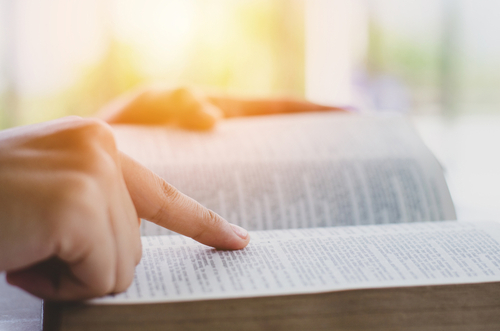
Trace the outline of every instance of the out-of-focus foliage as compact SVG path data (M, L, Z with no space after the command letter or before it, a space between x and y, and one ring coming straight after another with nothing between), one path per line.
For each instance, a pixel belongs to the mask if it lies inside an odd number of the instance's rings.
M366 0L369 10L369 41L364 86L368 86L364 92L371 94L376 108L382 108L393 105L397 108L415 113L435 113L453 116L468 113L499 112L500 105L500 39L496 33L500 27L498 16L500 9L500 2L493 0L399 0ZM407 101L393 102L398 99Z

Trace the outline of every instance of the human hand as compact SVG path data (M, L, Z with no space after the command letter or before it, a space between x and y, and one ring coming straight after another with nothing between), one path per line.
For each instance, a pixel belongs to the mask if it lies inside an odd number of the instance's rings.
M73 300L94 297L125 290L133 280L134 270L141 257L141 247L138 217L149 220L208 245L225 249L241 249L249 243L249 237L245 230L231 225L216 214L181 193L150 171L117 150L111 130L103 121L93 119L66 118L58 120L0 132L0 271L7 271L7 281L41 298L56 300Z
M319 105L310 102L288 99L243 99L215 96L206 96L191 89L181 88L172 90L161 88L148 88L129 93L119 98L105 107L98 116L109 123L150 124L175 124L188 129L205 130L212 128L220 118L227 117L245 116L330 110L343 110L339 108Z

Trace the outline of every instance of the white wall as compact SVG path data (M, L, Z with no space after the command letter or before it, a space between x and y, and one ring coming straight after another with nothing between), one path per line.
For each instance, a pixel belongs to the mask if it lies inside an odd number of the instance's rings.
M367 6L365 1L359 0L307 0L306 5L306 95L308 99L319 103L335 105L348 105L352 103L351 83L353 71L359 58L367 44Z

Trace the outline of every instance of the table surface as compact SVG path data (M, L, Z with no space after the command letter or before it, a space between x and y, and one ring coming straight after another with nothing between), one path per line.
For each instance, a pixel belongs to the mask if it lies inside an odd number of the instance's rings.
M37 331L41 329L41 300L30 295L12 286L8 285L5 279L5 274L1 272L0 277L0 331Z
M413 119L417 129L426 143L434 153L443 166L452 197L456 206L458 219L466 220L500 220L500 208L498 202L500 195L500 154L498 150L500 142L500 116L470 116L453 119L444 119L436 117L417 117ZM7 284L4 273L0 273L0 331L37 331L41 329L41 300Z

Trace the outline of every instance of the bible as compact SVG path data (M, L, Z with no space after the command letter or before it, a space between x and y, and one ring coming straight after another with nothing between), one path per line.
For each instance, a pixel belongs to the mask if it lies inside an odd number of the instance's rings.
M141 222L143 257L136 270L134 282L126 292L81 303L44 303L44 330L227 330L231 329L250 330L264 329L293 330L389 330L416 329L443 330L496 329L500 324L500 226L493 222L457 222L454 207L439 163L421 141L406 118L390 116L366 116L322 112L225 120L212 132L191 132L161 127L115 126L115 133L119 148L140 161L180 190L232 222L251 230L251 243L242 251L217 251L145 221Z

